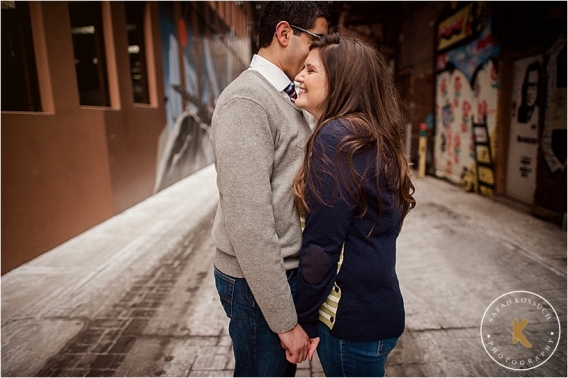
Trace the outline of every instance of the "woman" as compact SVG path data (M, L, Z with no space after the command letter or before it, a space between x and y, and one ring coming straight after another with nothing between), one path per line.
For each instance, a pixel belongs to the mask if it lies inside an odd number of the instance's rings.
M415 205L409 165L403 151L404 120L399 99L394 88L386 60L376 50L357 39L329 35L313 42L303 70L295 79L299 84L299 95L295 104L314 115L318 122L313 134L308 142L305 160L294 184L297 204L305 219L296 296L295 301L300 323L312 340L317 349L326 376L383 376L386 359L404 329L404 306L395 269L396 243L405 216Z

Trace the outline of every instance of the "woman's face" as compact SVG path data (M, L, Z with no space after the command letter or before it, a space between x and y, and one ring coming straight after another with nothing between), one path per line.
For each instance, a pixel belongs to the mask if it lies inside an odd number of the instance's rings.
M320 58L320 48L315 48L311 50L306 59L303 70L297 75L295 79L299 84L299 90L298 97L295 102L296 106L307 111L319 120L322 113L322 105L327 98L328 88L327 74Z

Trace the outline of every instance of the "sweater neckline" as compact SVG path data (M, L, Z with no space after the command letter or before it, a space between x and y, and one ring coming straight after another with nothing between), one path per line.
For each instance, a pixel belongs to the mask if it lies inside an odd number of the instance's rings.
M260 72L253 70L246 70L245 73L250 73L258 77L272 89L277 95L280 98L284 101L303 116L302 109L295 106L292 102L288 100L283 96L281 94Z

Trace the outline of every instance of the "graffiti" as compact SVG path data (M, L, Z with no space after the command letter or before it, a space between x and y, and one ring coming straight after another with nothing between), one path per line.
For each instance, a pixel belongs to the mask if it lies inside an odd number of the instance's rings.
M497 89L494 83L495 78L490 73L495 70L494 60L490 59L479 67L475 75L476 81L473 85L469 83L461 70L445 71L437 75L437 110L436 119L437 127L435 148L436 174L446 178L453 182L472 188L471 183L464 183L464 177L471 178L471 175L466 175L470 167L476 164L475 142L492 144L490 150L494 155L494 139L490 138L496 126ZM480 123L485 119L487 123L487 133L479 134L474 134L473 120ZM443 82L459 83L459 91L443 91L442 86ZM456 165L462 168L456 170ZM474 168L472 173L477 174ZM486 173L486 177L490 175Z
M478 37L485 42L481 43L476 40L469 43L458 46L451 50L437 55L436 60L436 70L439 72L447 70L460 69L465 76L465 81L472 83L476 82L474 76L480 66L489 59L498 55L500 51L500 46L495 44L491 36L491 19L487 19L485 26ZM497 83L495 70L492 75L493 83Z
M166 117L167 121L159 141L157 170L154 191L157 192L182 179L213 162L213 154L209 139L211 118L216 101L222 89L247 67L241 56L250 57L250 43L244 38L238 38L227 26L225 34L210 31L213 25L217 28L224 24L206 2L180 2L180 12L184 17L175 22L173 2L160 2L160 23L162 43L162 56L164 71L164 85Z
M495 135L497 108L497 56L500 50L494 43L491 34L491 17L474 17L472 12L478 15L489 15L484 3L472 3L456 13L455 17L467 17L471 12L469 37L476 35L477 39L463 37L452 42L453 48L436 56L436 134L434 157L436 175L463 186L467 190L476 191L491 196L494 183L493 161L495 150ZM478 181L483 180L482 186Z
M439 40L451 40L455 36L459 36L463 33L463 29L464 19L460 17L460 19L451 20L449 24L441 25L439 32L439 37L438 35Z
M453 46L458 43L462 43L469 39L475 38L485 27L487 20L488 12L486 2L472 2L456 12L451 16L439 23L437 37L437 47L439 51L444 50ZM480 39L480 43L486 43L486 39Z
M493 44L493 40L491 34L489 34L483 39L481 39L477 41L476 49L478 50L482 50L487 47L492 45Z
M538 147L538 138L540 110L538 106L539 86L539 80L541 73L542 56L538 55L515 61L513 65L513 72L512 107L511 111L506 190L507 195L527 204L532 204L536 187L536 170Z
M522 177L528 177L530 173L531 173L533 169L532 166L532 162L533 158L529 156L521 156L520 159L520 166L519 170Z
M451 105L447 104L442 107L442 122L443 126L447 129L450 128L452 123L454 119Z

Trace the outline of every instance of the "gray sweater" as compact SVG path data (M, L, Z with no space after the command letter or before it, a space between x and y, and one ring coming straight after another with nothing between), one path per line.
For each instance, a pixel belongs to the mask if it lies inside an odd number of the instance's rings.
M301 243L301 229L292 191L293 181L302 163L307 139L311 131L301 111L285 98L258 72L247 69L220 94L213 116L211 137L217 174L217 184L219 191L219 202L212 232L212 238L217 247L215 265L221 272L234 277L245 278L271 330L275 332L284 332L293 328L298 321L291 292L286 277L286 270L297 268Z

